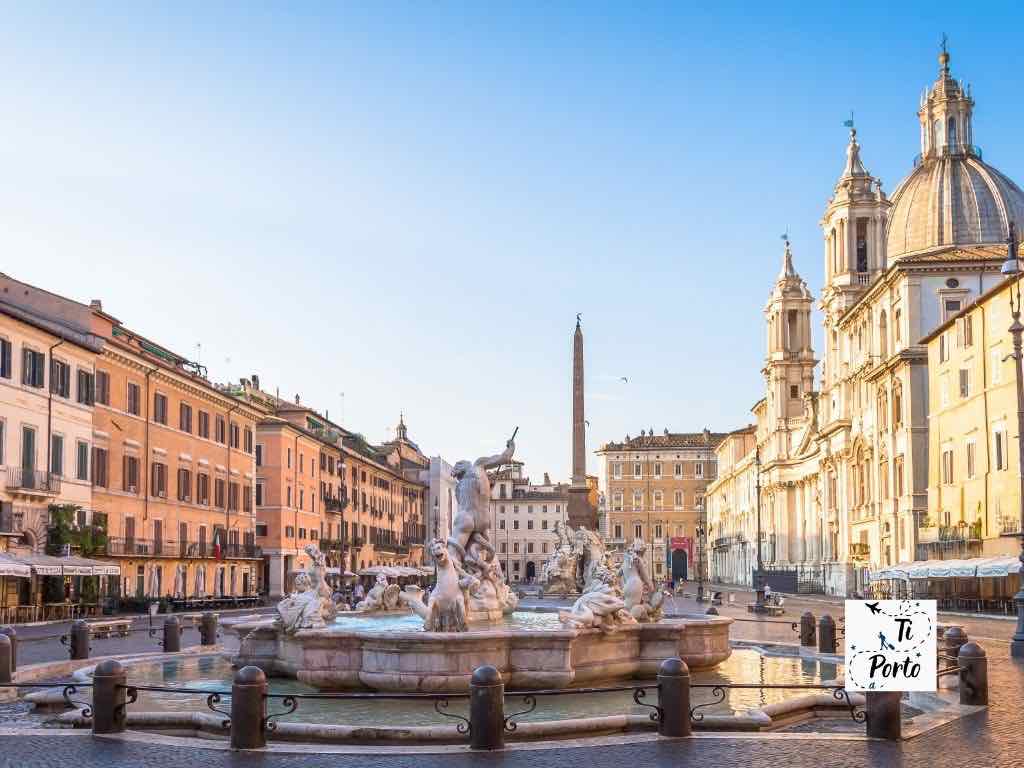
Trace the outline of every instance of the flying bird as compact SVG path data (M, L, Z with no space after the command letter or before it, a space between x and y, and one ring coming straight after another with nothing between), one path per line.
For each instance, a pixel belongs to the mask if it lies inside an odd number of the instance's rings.
M624 376L619 378L621 379L621 381L625 383L628 383L628 378Z

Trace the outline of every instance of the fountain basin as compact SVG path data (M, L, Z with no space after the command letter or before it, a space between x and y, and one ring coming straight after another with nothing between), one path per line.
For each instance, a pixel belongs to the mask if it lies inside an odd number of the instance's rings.
M729 631L731 617L702 617L665 619L657 623L626 625L609 634L593 629L558 628L554 629L488 628L459 633L438 633L397 629L384 632L338 626L304 630L290 636L265 621L234 625L242 643L234 664L259 666L269 675L293 677L306 684L325 690L363 689L403 692L466 692L473 669L486 663L495 666L502 674L506 687L513 689L562 688L624 678L653 678L662 660L679 655L692 669L710 669L730 656Z

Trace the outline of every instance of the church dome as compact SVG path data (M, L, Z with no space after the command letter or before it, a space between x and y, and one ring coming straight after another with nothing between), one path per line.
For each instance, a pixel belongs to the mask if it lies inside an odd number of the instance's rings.
M892 204L887 229L887 254L890 261L904 255L950 246L1002 244L1007 239L1009 222L1024 223L1024 191L1002 173L983 162L981 150L973 144L973 100L970 88L950 76L948 51L942 50L938 80L922 94L918 113L921 132L921 152L910 175L899 184L890 199Z
M1009 222L1024 222L1024 192L1011 180L995 168L986 164L972 151L926 159L898 186L891 198L892 203L887 236L887 251L890 259L947 245L974 245L1003 243L1007 239Z

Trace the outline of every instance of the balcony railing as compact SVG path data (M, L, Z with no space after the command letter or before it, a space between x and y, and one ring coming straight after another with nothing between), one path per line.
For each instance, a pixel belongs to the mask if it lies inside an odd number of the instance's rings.
M45 494L59 494L61 490L61 477L51 473L35 470L29 470L18 467L9 467L6 486L8 490L31 492Z
M215 545L209 542L195 542L168 540L158 540L128 537L112 537L107 539L105 554L109 556L142 557L175 557L183 559L204 559L213 558L218 554ZM261 547L249 544L228 543L221 548L220 555L223 558L237 559L241 558L252 559L263 557Z
M850 544L850 555L851 559L858 560L868 559L870 556L870 544L858 542Z
M1015 516L1013 517L1005 517L1001 519L1000 526L1001 535L1015 535L1021 533L1021 521L1019 517Z

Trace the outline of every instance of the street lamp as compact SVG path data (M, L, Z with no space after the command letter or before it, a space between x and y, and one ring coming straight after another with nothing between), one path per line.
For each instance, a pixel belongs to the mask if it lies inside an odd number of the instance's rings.
M755 444L755 480L756 502L756 562L757 566L754 586L756 595L754 613L767 613L767 608L764 601L765 597L761 539L762 535L761 520L761 495L760 472L761 463L759 449Z
M698 518L697 534L698 554L697 575L698 579L697 598L698 603L704 601L705 558L706 542L706 526L704 516L704 504L701 502L697 504Z
M1018 533L1020 537L1021 551L1020 558L1022 565L1019 590L1014 598L1017 610L1017 622L1010 646L1011 657L1024 659L1024 376L1022 346L1022 335L1024 327L1021 322L1021 299L1020 280L1021 272L1017 249L1017 241L1014 223L1009 224L1008 249L1007 258L1001 269L1003 275L1015 278L1010 286L1010 307L1013 321L1009 329L1013 342L1013 352L1010 356L1015 362L1018 431L1018 441L1020 526Z

